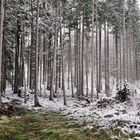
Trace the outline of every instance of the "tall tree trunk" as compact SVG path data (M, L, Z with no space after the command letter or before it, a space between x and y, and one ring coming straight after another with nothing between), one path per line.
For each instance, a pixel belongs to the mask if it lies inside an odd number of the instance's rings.
M127 68L126 76L128 82L129 80L129 43L128 39L129 35L128 36L129 33L127 28L126 33L126 47L127 45L126 50L126 54L127 52L126 57L126 70Z
M48 43L46 37L46 33L44 33L43 38L43 83L46 89L46 83L47 85L46 81L47 83L47 61L48 63L47 58L48 54L47 49L48 51L46 44Z
M23 56L24 58L23 54L24 56L23 52L24 54L25 42L24 29L24 24L23 26L23 32L21 38L21 42L20 55L20 77L19 75L20 79L19 77L20 81L20 86L23 87L23 82L24 82L23 80L24 76L23 78L24 74L24 60Z
M94 0L92 0L92 36L91 49L91 98L93 98L94 90Z
M47 79L47 89L50 90L51 88L51 77L52 63L52 41L53 35L52 37L52 32L50 32L48 38L48 52L47 50L48 54L47 59L48 59L47 70L47 76L48 74Z
M70 55L69 53L70 57L70 64L71 78L71 85L72 97L74 97L74 93L73 80L73 72L72 59L72 51L71 38L71 30L69 28L69 39L70 43L69 41Z
M19 81L20 83L19 78L19 74L20 76L19 72L20 68L19 70L19 54L20 40L20 32L21 26L19 20L17 20L17 25L16 40L15 55L15 71L14 75L15 73L14 80L14 92L16 95L19 91L18 87L19 89Z
M1 102L1 98L2 92L1 94L2 89L1 85L2 77L2 70L1 72L2 68L2 46L3 42L2 44L3 40L3 27L4 13L4 1L2 0L0 2L0 100Z
M89 59L88 55L89 51L89 45L90 39L89 34L90 30L88 26L87 28L86 41L86 55L85 68L86 82L86 95L88 98L89 92L89 80L88 75L89 77L88 73L89 75Z
M68 74L68 80L67 78L68 82L68 89L70 89L70 46L68 49L68 70L67 68Z
M58 15L59 17L58 12L58 2L57 0L56 7L55 6L56 10L55 13L56 11L55 24L55 31L54 40L53 55L52 70L51 78L52 76L51 80L51 84L50 97L50 98L48 99L53 100L54 92L54 82L55 84L54 80L55 82L56 68L56 50L57 52L56 48L57 50L56 46L57 48L58 38Z
M60 44L61 50L61 54L62 60L61 58L62 62L61 61L62 65L62 83L63 95L64 101L64 105L67 105L66 101L66 97L65 84L65 80L64 67L64 37L62 37L62 29L60 29ZM64 34L65 36L65 33Z
M122 30L122 18L121 20L122 12L122 7L121 9L122 5L122 0L119 0L119 23L118 21L119 29L119 47L120 45L119 50L119 54L120 52L119 59L119 70L120 80L119 85L120 83L120 88L122 88L122 82L123 78L122 75L123 71L122 60L122 32L121 34Z
M84 11L83 9L82 23L82 35L81 40L82 38L81 46L82 50L81 59L81 88L80 86L81 90L80 88L81 95L84 95L84 38L85 34L84 23Z
M39 36L39 40L40 52L39 57L40 61L39 59L40 63L39 61L40 65L40 81L39 79L40 83L40 92L39 90L40 94L41 97L42 86L43 82L43 77L42 79L43 75L43 42L41 32L40 30Z
M62 79L62 67L61 69L62 65L61 67L62 63L61 65L62 60L61 59L61 55L59 53L59 85L58 83L60 89L61 87L61 85L62 81L61 83Z
M105 31L104 30L105 34L105 49L104 47L105 53L105 92L106 96L109 96L109 66L108 68L109 65L109 61L108 63L109 59L109 51L108 53L109 49L109 38L108 31L107 27L108 29L107 24L109 23L105 23L104 27Z
M57 54L56 59L56 72L55 85L55 93L57 93L58 87L59 74L59 54Z
M97 14L98 11L97 7L98 9L98 0L96 0L96 87L97 97L98 100L99 96L99 55L98 42L98 14L97 16L98 12Z
M62 22L62 20L60 17L60 46L61 54L61 58L62 62L61 60L62 68L62 87L63 93L64 105L67 105L66 98L65 84L65 80L64 67L64 42L65 32L65 28L64 30L64 34L62 38L62 30L63 32L62 28L62 24L61 26ZM59 12L61 18L62 14L61 3L59 0L59 4L60 14Z
M107 21L105 24L105 38L106 36L105 43L106 41L105 48L105 93L108 98L110 89L109 76L109 24ZM109 13L108 12L109 8L109 4L108 0L107 1L107 17ZM108 20L108 17L107 18Z
M6 28L4 25L3 30L3 40L2 45L3 43L2 48L2 67L1 65L2 69L2 73L1 71L2 75L1 80L2 78L1 83L1 89L2 91L1 90L2 94L5 94L6 86L6 72L7 74L6 70L7 72L6 63L6 50L5 52L6 48L5 46L6 44L6 35L5 37L6 33ZM4 19L3 24L6 25L6 13L8 8L7 7L7 0L5 0L4 3L4 17L3 21ZM12 79L10 79L10 82L12 86ZM12 46L13 48L13 43Z
M35 91L36 83L36 40L35 42L36 38L35 29L35 23L34 25L35 22L33 12L33 0L31 0L31 10L32 14L31 21L31 41L30 56L30 88L32 93L36 92Z
M35 54L36 56L35 67L36 65L35 70L35 86L34 101L34 106L37 107L35 106L40 106L38 99L38 54L39 40L39 0L37 0L37 7L36 22L36 51L35 49L36 54Z
M30 58L31 54L30 56L31 51L30 53L29 43L28 43L27 56L27 80L26 84L28 89L30 89L30 73L31 69L30 67L31 65L30 66L31 60L30 61L31 56ZM29 42L29 37L28 40Z
M102 25L100 25L99 30L99 82L98 86L99 90L98 91L100 94L102 86L102 84L101 86L102 82L101 79L102 81L102 76L101 63L101 58L102 52L101 54L102 49L101 51L102 45Z
M123 13L122 17L123 21L123 41L122 39L123 43L122 41L123 47L123 83L126 79L126 32L125 19L125 0L123 2Z
M77 27L77 33L78 31L77 36L78 42L77 40L78 43L77 48L78 46L77 53L77 65L78 69L77 78L78 76L77 81L78 81L77 84L77 93L79 97L81 95L80 91L81 83L81 54L80 41L80 27Z
M109 94L110 88L110 82L109 78L110 80L109 75L109 26L107 22L107 39L106 52L106 66L107 64L106 69L106 78L105 82L106 80L105 88L105 92L108 97L110 93Z
M78 84L79 86L78 81L78 71L79 73L78 68L78 48L77 50L78 42L78 28L76 25L75 32L75 37L74 44L75 58L75 86L77 89L77 97L78 95L78 87L79 89Z
M118 61L118 29L116 29L115 38L115 43L116 47L115 45L116 51L116 88L118 88L119 84L118 86L119 80L119 79L118 75L119 77L118 73L119 75L118 70L119 66Z

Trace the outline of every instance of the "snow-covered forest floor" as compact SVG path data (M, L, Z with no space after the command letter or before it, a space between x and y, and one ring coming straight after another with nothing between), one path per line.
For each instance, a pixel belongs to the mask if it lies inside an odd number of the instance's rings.
M60 113L62 115L74 120L80 124L84 125L85 128L89 128L92 129L95 125L101 128L106 128L112 132L112 137L116 135L114 133L116 129L133 136L138 139L140 138L140 89L135 86L136 85L130 85L132 86L128 87L134 91L133 95L130 95L130 100L129 100L125 102L120 102L116 100L115 95L115 90L111 91L113 96L108 98L102 95L102 96L105 97L98 100L94 99L89 99L88 101L84 99L79 100L79 99L71 97L71 92L67 90L67 106L63 106L63 96L61 91L57 94L57 98L54 99L54 101L50 101L49 98L49 91L43 91L41 97L39 97L39 102L42 106L40 107L33 108L34 102L34 95L32 94L28 94L28 96L27 103L24 103L24 98L17 97L17 95L13 94L11 88L7 88L5 98L2 100L6 102L12 102L10 101L21 104L19 105L31 109L45 111L52 111Z

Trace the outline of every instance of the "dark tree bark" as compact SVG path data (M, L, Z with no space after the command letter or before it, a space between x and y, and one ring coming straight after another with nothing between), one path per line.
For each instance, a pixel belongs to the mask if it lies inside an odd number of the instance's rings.
M19 64L19 54L20 40L20 32L21 26L19 20L17 20L17 25L16 40L15 55L15 71L14 75L15 73L14 80L14 92L16 95L19 91L19 81L20 83L19 78L19 71L20 73Z

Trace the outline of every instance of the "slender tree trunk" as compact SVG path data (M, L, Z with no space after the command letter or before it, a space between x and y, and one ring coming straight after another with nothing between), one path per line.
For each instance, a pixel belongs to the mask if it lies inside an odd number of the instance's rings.
M74 43L75 57L75 86L77 89L77 97L78 95L79 84L78 81L78 71L79 73L78 68L78 48L77 50L78 42L78 28L76 25L75 34L75 41L74 42L76 43Z
M27 83L25 75L26 75L25 66L24 64L23 74L23 78L24 90L24 103L28 102L27 101L27 97L26 94L27 96L26 92L27 94L26 88L27 90ZM24 59L23 57L23 61L26 61Z
M65 80L64 67L64 42L65 32L65 28L64 30L64 34L62 38L62 24L61 26L62 22L61 17L60 19L60 46L61 54L61 58L62 62L61 60L62 68L62 85L63 93L64 105L67 105L66 98L65 84ZM62 15L61 2L59 1L60 14L60 18Z
M97 16L98 12L97 14L98 10L97 11L98 6L98 0L96 0L96 87L97 97L98 100L99 96L99 55L98 42L98 14Z
M33 0L31 0L31 10L32 14L31 21L31 41L30 56L30 88L32 93L36 92L35 91L36 80L35 82L36 79L36 43L35 40L36 40L35 36L36 38L35 33L35 27L34 23L35 21L33 15Z
M88 57L89 49L89 41L90 43L89 34L89 29L87 26L87 30L86 41L86 55L85 68L86 82L86 95L88 98L89 92L89 80L88 76L89 72L89 61Z
M122 42L123 46L123 83L126 79L126 69L125 71L126 67L126 32L125 19L125 0L123 2L123 17L122 15L123 23L123 44Z
M77 84L78 82L77 86L78 84L77 88L77 93L79 97L81 95L80 91L81 83L81 53L80 40L80 29L78 26L77 31L78 32L77 36L78 42L77 40L78 44L77 47L78 45L77 54L78 54L77 57L77 62L78 66L77 64L78 69L77 78L78 76L77 80L78 81Z
M47 69L47 65L46 61L47 57L46 58L47 55L46 42L47 44L46 39L46 34L44 32L43 37L43 82L44 86L47 79L46 78Z
M126 48L126 54L127 52L126 57L127 61L126 59L126 64L127 72L126 73L127 81L129 81L129 43L128 39L129 35L128 36L129 33L127 29L126 34L126 43L127 47Z
M14 92L16 95L19 91L18 87L19 89L19 81L20 83L19 78L19 69L20 71L19 66L19 53L20 39L20 32L21 26L19 20L17 20L17 28L16 37L16 41L15 56L15 69L14 84Z
M92 36L91 49L91 98L93 98L94 90L94 0L92 0Z
M107 24L105 23L104 27L105 29L105 49L104 47L105 53L105 92L106 96L109 96L109 37Z
M57 93L58 87L58 82L59 78L58 80L59 76L59 55L57 53L56 60L56 72L55 85L55 93Z
M27 72L27 81L26 85L27 83L27 88L30 89L30 69L31 71L30 64L31 63L30 56L31 56L30 53L30 47L29 49L28 47L27 54L27 67L28 65ZM29 43L28 46L29 47Z
M14 56L15 58L15 53L13 51L12 58L13 58L12 65L13 69L12 70L12 89L14 92L14 66L15 60ZM14 41L12 41L12 49L14 49ZM13 38L13 40L14 40L14 39Z
M84 23L84 12L83 10L82 24L82 35L81 40L82 38L81 46L82 50L81 59L81 88L80 86L81 90L80 88L81 95L84 95L84 38L85 34Z
M68 89L70 89L70 48L68 48Z
M119 29L116 29L115 39L115 43L116 47L115 46L116 50L116 87L117 89L119 85L117 84L119 83L118 70L119 66L118 61L118 31L117 30Z
M40 97L41 95L42 87L43 81L43 77L42 79L43 75L43 54L44 56L43 51L43 45L45 45L41 42L44 42L42 40L42 36L40 31L39 36L40 36L39 39L40 53L39 57L40 59Z
M61 87L61 83L62 75L62 71L61 66L62 68L61 64L62 66L61 61L62 63L61 56L59 53L59 61L58 59L59 63L59 84L58 85L60 89Z
M132 58L133 58L133 82L135 83L136 82L136 53L135 53L135 50L136 50L136 41L135 41L134 29L133 30L132 36L134 36L132 37L133 46L132 46ZM133 27L134 28L134 27Z
M2 78L1 83L1 88L2 92L1 90L2 94L5 94L6 86L6 75L7 71L6 73L7 69L5 63L6 65L6 60L5 62L6 58L6 51L5 47L6 43L6 39L5 34L6 36L5 32L6 34L6 28L4 25L3 30L3 38L2 45L3 43L2 48L2 67L1 65L2 69L2 73L1 71L2 75L1 80ZM4 3L4 7L5 11L4 9L4 14L3 17L4 15L3 24L6 25L6 19L7 5L7 0L5 0ZM12 86L12 81L10 78L10 82Z
M39 0L37 0L37 8L36 23L36 51L35 49L36 55L36 62L35 67L36 65L35 74L35 86L34 101L34 106L37 107L35 106L40 106L38 99L38 74L39 76L38 71L38 55L39 41Z
M105 24L105 38L106 36L105 43L105 93L108 98L109 95L110 88L109 77L109 24L107 21ZM109 4L108 0L107 1L107 16L109 13L108 12L109 8Z
M52 43L52 37L53 39L52 34L50 31L48 39L48 55L47 60L48 58L47 72L47 76L48 74L47 79L47 89L50 90L51 88L51 77L52 63L52 47L51 49Z
M110 86L110 82L109 78L110 80L109 73L109 26L107 22L107 40L106 53L106 62L107 60L106 64L107 66L106 73L107 71L106 75L107 74L106 81L105 90L106 88L105 92L107 96L109 96Z
M53 55L52 70L51 78L52 76L51 80L51 84L50 97L50 98L48 99L53 100L54 92L54 82L55 84L54 80L55 82L56 68L56 53L57 49L56 51L57 47L56 49L57 45L57 43L58 39L57 41L58 36L57 38L58 32L58 2L57 0L56 6L56 10L55 25L55 31L54 40Z
M73 72L72 59L72 52L71 39L71 30L69 28L69 39L70 43L69 41L70 54L70 64L71 78L71 85L72 97L74 97L74 93L73 80Z
M120 52L119 59L119 67L120 65L119 70L120 80L119 85L120 83L120 88L122 88L122 82L123 78L122 75L123 71L122 60L122 32L121 34L122 30L122 24L121 26L122 22L121 16L122 10L121 6L122 8L122 0L119 0L119 24L118 22L119 28L119 47L120 45L119 50L119 54Z
M70 60L70 56L71 58L70 53L70 46L69 46L68 51L68 89L70 89L70 62L71 64ZM70 40L71 42L70 37L70 35L69 38L69 44L71 43Z
M23 32L21 38L21 42L20 55L20 77L19 75L20 79L19 77L20 81L20 86L23 87L23 80L24 76L23 78L24 74L24 60L23 56L24 58L23 54L25 46L25 42L24 29L24 24L23 26Z
M101 51L102 45L102 28L100 24L99 31L99 82L98 86L99 90L98 92L100 93L101 92L102 84L101 86L102 82L101 79L102 81L102 77L101 74L102 76L101 65L101 58L102 52L101 54L102 49Z
M63 44L64 46L64 41L62 37L62 29L59 30L61 30L60 33L60 43L61 51L62 63L61 61L62 65L62 83L63 95L64 101L64 105L67 105L66 101L66 97L65 84L65 80L64 67L64 49Z
M0 102L1 100L2 92L1 94L2 89L1 85L2 79L2 70L1 72L2 68L2 46L3 42L2 44L3 40L3 27L4 13L4 1L2 0L0 2Z

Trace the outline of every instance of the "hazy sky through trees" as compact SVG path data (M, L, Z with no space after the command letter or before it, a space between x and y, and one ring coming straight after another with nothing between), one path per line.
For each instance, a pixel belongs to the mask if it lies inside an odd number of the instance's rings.
M137 0L139 5L139 9L140 7L140 0Z

